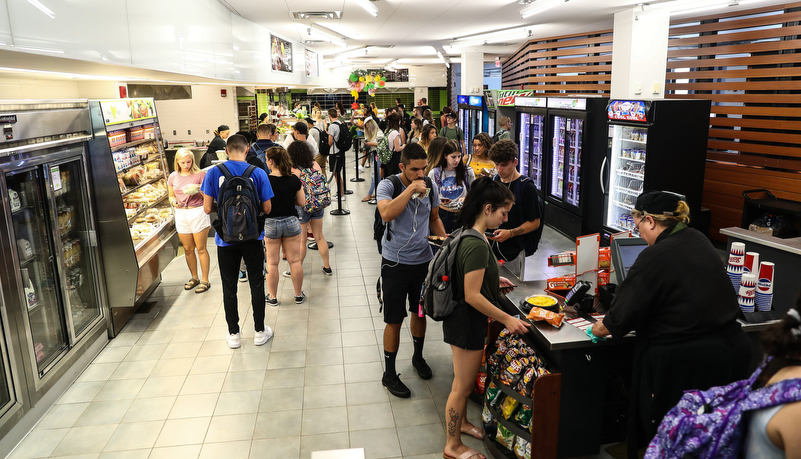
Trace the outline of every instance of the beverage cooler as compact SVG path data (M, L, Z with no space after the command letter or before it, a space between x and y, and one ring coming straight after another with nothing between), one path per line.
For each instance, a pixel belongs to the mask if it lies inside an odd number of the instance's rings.
M601 166L607 152L606 112L607 98L547 98L548 118L547 124L550 140L546 153L545 164L547 168L547 177L543 186L546 204L545 209L545 222L572 239L581 235L597 233L602 223L603 211L603 194L596 192L600 187Z
M111 334L116 335L160 282L162 272L175 256L180 243L176 232L166 184L168 168L165 161L161 134L153 98L89 101L95 136L90 143L90 157L93 184L97 192L99 208L104 210L98 229L98 237L104 262L109 304L111 312Z
M3 195L0 210L4 232L0 239L2 298L0 305L0 450L5 453L20 439L106 344L108 340L101 258L98 251L96 232L96 193L89 178L88 143L92 133L88 103L84 100L57 101L0 101L0 123L3 127L3 136L0 140L0 191Z
M518 97L515 102L516 111L514 124L515 134L512 138L517 141L519 149L519 156L518 167L521 174L530 178L536 185L541 197L543 196L543 187L545 171L545 167L543 152L545 151L547 122L547 98L540 98Z
M700 214L705 169L710 110L710 100L611 100L607 109L609 147L604 166L605 183L601 190L605 198L602 242L608 243L611 234L623 231L636 231L630 213L634 208L637 196L644 191L653 190L673 191L685 195L691 212L691 227Z
M487 126L488 112L482 96L476 96L460 95L457 97L459 113L459 127L463 130L465 147L468 154L472 154L472 139L478 134L487 130Z

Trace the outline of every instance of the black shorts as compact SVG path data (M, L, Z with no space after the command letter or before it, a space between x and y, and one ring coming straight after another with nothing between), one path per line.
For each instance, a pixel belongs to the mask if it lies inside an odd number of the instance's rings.
M381 270L384 322L388 324L400 324L407 315L405 305L408 301L408 310L413 314L418 314L422 287L428 271L428 263L412 265L401 264L391 261L382 258L382 266Z
M338 154L333 154L328 156L330 171L335 174L341 171L344 165L345 159L344 154Z
M443 331L443 338L444 342L466 350L481 350L484 348L488 322L487 316L465 303L460 303L452 313L442 321Z

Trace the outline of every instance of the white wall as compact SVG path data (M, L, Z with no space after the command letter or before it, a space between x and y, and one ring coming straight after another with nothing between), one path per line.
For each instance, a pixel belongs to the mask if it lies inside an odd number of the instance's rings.
M639 7L614 14L614 28L611 89L610 98L662 98L664 94L670 16L668 11L640 14Z
M229 125L232 134L238 131L238 113L235 86L199 85L192 85L192 99L180 100L168 100L156 101L156 108L164 139L168 141L185 140L209 141L213 139L213 131L220 125ZM221 89L227 89L227 97L221 97ZM172 134L174 129L177 134Z
M77 81L72 80L40 79L20 78L0 78L0 99L61 99L80 98Z

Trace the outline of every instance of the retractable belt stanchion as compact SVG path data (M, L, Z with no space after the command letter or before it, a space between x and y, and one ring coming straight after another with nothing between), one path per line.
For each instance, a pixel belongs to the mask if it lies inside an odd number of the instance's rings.
M350 211L342 208L342 204L343 188L345 182L344 177L340 175L341 171L344 171L344 167L339 167L339 163L335 166L335 170L337 185L337 208L330 211L330 215L349 215ZM344 157L336 157L336 161L344 161Z
M347 195L353 194L353 191L347 189L347 181L346 172L347 168L346 161L346 152L342 152L341 155L342 167L340 168L342 172L341 180L342 188L342 194Z
M355 177L350 180L352 182L362 182L366 179L359 177L359 163L361 159L360 153L362 150L361 146L363 142L362 141L363 139L357 136L354 140L354 150L356 161L356 170Z

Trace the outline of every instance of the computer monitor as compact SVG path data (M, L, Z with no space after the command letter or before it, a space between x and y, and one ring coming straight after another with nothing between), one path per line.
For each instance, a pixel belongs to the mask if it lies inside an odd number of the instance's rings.
M625 279L630 268L634 263L639 255L648 245L644 239L640 238L631 238L616 238L612 240L611 251L611 257L618 285L622 283Z

